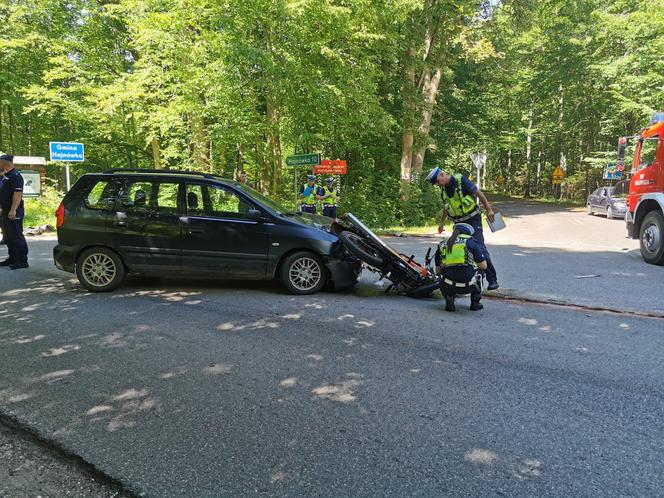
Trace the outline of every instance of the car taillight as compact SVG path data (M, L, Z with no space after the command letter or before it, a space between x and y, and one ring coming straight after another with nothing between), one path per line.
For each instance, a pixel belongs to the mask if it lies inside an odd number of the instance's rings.
M56 217L56 228L60 228L63 226L65 217L65 211L64 204L62 203L61 202L55 213Z

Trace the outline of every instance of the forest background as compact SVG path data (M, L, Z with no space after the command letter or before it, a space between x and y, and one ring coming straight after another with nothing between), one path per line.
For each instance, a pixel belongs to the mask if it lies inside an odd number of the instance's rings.
M431 221L440 207L439 195L421 179L434 164L474 176L470 153L486 151L488 157L483 188L528 197L552 196L552 171L560 164L567 170L563 193L568 200L581 200L602 181L602 168L614 159L618 136L632 134L644 126L653 112L664 108L664 0L204 0L1 0L0 9L0 152L48 157L48 141L84 142L87 161L73 167L74 179L85 172L125 167L187 169L233 177L243 169L257 188L286 204L294 204L294 190L307 171L284 166L287 155L317 151L325 158L348 160L348 174L340 178L343 210L351 210L372 226L421 225ZM48 186L42 206L57 201L64 191L64 172L60 163L47 165Z

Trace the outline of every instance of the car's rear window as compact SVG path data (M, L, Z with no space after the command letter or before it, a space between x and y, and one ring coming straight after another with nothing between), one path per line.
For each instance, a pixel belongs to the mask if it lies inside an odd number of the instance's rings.
M118 179L101 179L93 183L87 194L84 197L85 206L90 209L105 210L114 210L118 194L123 183Z

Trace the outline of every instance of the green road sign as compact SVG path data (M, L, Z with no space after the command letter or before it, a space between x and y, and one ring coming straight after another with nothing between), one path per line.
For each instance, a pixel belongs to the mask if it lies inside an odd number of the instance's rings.
M301 166L320 165L321 160L320 158L320 154L304 154L300 155L287 156L286 160L286 166Z

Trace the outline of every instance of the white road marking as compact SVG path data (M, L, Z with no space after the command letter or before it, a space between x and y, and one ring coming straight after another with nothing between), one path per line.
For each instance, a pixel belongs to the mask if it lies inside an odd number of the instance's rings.
M583 226L586 224L580 220L579 220L575 218L572 220L577 224L581 226Z

